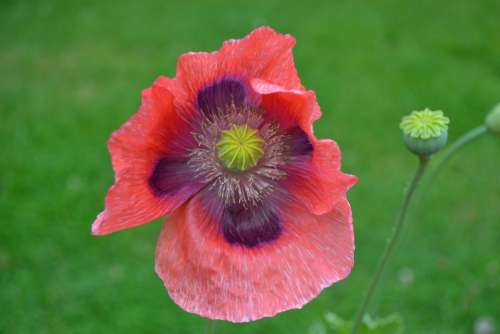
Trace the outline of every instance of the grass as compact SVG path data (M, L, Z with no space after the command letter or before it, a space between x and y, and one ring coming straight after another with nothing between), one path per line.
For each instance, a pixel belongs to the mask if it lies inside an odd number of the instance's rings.
M343 169L361 178L349 195L354 212L358 261L350 278L330 288L302 309L246 325L217 324L218 333L303 333L329 309L348 319L353 316L384 246L416 159L404 150L398 125L401 116L412 110L427 107L444 110L451 119L450 140L482 122L486 111L500 100L500 31L497 26L500 4L497 0L419 1L347 1L310 3L191 1L112 2L22 1L4 0L0 6L0 220L0 333L201 333L206 320L180 310L167 296L153 269L153 257L160 221L100 239L90 236L90 224L102 208L104 195L113 178L105 140L138 108L140 92L160 74L173 76L177 55L192 50L215 50L224 39L241 37L257 26L265 24L297 36L296 63L305 85L316 91L325 116L315 125L318 135L337 139L343 150ZM461 152L433 185L411 223L370 312L382 316L398 311L404 318L407 333L471 333L475 319L491 315L500 327L500 261L498 257L500 204L500 139L488 135Z

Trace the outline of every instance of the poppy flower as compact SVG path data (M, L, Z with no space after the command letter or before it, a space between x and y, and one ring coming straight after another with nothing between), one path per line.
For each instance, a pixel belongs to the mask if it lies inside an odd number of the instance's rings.
M304 305L331 284L344 278L350 273L353 263L354 242L351 209L346 197L347 190L356 182L356 177L340 172L340 149L333 140L320 140L314 136L312 124L322 115L314 93L303 87L296 71L292 54L295 39L289 35L282 35L267 27L260 27L241 40L227 40L217 52L190 52L179 56L175 78L160 77L142 93L142 102L138 112L110 137L108 145L116 178L106 197L105 209L97 218L92 227L92 234L102 235L140 225L164 216L169 216L161 231L156 250L156 270L172 299L185 310L208 318L239 322L251 321Z

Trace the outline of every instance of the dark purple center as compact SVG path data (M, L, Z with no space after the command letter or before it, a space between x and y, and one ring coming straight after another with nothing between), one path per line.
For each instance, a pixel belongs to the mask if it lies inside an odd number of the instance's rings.
M290 157L293 158L301 156L309 155L313 151L313 147L307 135L303 130L298 127L295 127L287 131L287 135L289 136L288 144L290 147Z
M240 205L234 205L224 210L222 221L222 231L225 238L229 243L236 244L240 244L249 247L254 247L262 243L277 239L281 232L281 226L279 218L268 205L262 202L259 207L247 209Z
M246 91L243 83L238 80L232 79L223 79L217 81L211 85L204 88L198 93L197 100L198 108L208 117L218 111L216 110L223 110L228 106L234 103L235 106L241 106L245 103Z
M273 187L277 186L273 178L259 174L254 175L258 180L253 183L243 184L246 189L242 194L238 191L233 191L234 197L224 198L225 193L217 186L210 186L214 179L214 175L219 175L222 185L231 184L229 179L224 179L226 171L218 171L219 162L210 165L211 157L202 155L202 159L192 160L198 156L192 152L200 151L199 143L195 143L191 149L187 149L185 154L177 153L173 156L167 156L159 159L149 179L149 184L155 196L185 196L185 200L203 187L199 185L208 185L202 192L200 197L207 208L207 214L213 217L219 217L219 228L227 242L248 247L255 247L263 243L277 239L282 231L282 222L277 211L276 201L283 197L283 192L276 192ZM214 115L237 110L248 110L248 100L246 87L243 82L230 78L216 80L213 84L200 90L197 96L197 109L210 120L216 123L218 118ZM281 135L284 139L279 144L289 148L283 163L291 166L303 164L309 157L313 151L313 147L306 133L298 127L285 130ZM251 194L258 190L253 187L257 184L270 185L273 190L255 203L249 202L245 194ZM199 170L196 166L204 168L209 165L209 177L199 177ZM287 166L277 165L266 165L266 168L279 170ZM204 149L200 152L212 152ZM257 198L264 195L258 193Z
M165 157L158 161L149 180L149 184L155 194L158 196L166 195L173 196L180 192L180 190L194 183L193 174L187 166L187 158L169 157Z

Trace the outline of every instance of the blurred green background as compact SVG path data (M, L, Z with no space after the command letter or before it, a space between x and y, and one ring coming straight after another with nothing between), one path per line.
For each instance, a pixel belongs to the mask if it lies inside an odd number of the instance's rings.
M114 180L105 141L138 107L141 91L159 75L174 76L177 55L192 50L215 50L227 38L240 38L259 25L268 25L298 38L295 54L297 67L305 86L316 91L325 116L315 125L318 136L335 138L343 150L343 169L360 177L360 182L349 194L354 213L357 247L357 262L351 277L325 291L302 309L248 324L217 323L217 333L304 333L329 310L350 319L358 306L390 232L405 187L417 160L404 150L398 126L401 116L416 108L442 109L451 119L450 140L482 122L485 114L500 98L500 4L499 0L417 1L343 1L339 2L217 1L196 2L188 1L1 1L0 12L0 333L202 333L207 320L184 312L171 301L153 270L155 243L162 223L158 222L101 238L90 236L90 224L103 207L104 195ZM404 234L404 239L369 312L382 316L397 312L404 318L407 333L472 333L476 320L487 315L500 327L500 228L500 138L486 135L455 157L432 187Z

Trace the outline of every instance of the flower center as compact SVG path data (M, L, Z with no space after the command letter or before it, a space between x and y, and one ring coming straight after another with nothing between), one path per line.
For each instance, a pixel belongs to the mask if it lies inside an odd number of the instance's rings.
M250 128L246 125L234 125L228 130L221 131L220 141L217 143L218 155L219 158L224 164L228 168L235 171L244 171L255 166L263 154L264 152L262 147L264 142L262 138L259 135L257 130Z

